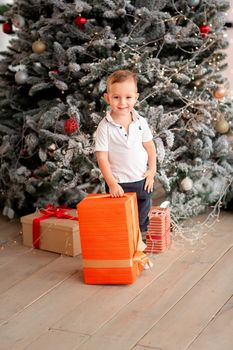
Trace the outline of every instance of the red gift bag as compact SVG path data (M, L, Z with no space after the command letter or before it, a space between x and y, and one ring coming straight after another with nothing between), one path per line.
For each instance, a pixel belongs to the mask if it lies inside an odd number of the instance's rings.
M170 244L170 208L163 208L156 206L152 206L150 212L149 217L150 219L146 236L146 246L147 244L146 252L151 253L157 253L164 252Z

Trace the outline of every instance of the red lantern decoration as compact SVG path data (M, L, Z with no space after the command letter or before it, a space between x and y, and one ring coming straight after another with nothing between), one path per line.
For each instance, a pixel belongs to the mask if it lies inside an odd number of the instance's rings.
M77 16L74 20L75 25L78 27L80 28L78 29L83 29L83 26L86 24L87 20L84 16L83 18L80 14L80 16Z
M199 29L201 34L205 37L207 36L210 31L210 26L208 25L203 25L205 24L201 25L200 24Z
M71 134L77 131L78 129L78 125L77 120L73 118L70 118L64 121L64 130L67 134Z
M6 34L11 34L13 33L12 24L10 21L7 21L3 23L2 28L3 32Z

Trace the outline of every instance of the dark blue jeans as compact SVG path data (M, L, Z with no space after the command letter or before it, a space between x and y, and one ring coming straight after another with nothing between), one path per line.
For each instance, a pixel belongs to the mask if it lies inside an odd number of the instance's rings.
M136 192L138 208L139 218L139 224L141 232L143 232L147 231L147 227L149 222L149 217L148 215L150 210L151 204L151 194L144 190L145 180L144 178L143 180L135 182L127 183L119 183L119 185L123 188L124 192ZM106 192L109 193L109 189L106 183Z

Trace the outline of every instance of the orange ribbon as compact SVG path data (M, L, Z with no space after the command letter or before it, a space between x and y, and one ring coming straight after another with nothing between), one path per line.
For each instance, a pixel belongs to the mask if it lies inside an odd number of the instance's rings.
M137 268L137 275L139 275L140 274L143 269L144 271L144 269L147 264L149 268L152 265L147 255L144 253L140 251L136 251L134 255L133 260L136 264Z
M66 208L60 207L56 207L51 204L49 204L44 208L46 209L40 209L40 212L45 215L35 218L33 221L33 247L39 249L40 247L40 221L47 219L50 217L54 217L58 218L74 220L78 220L78 218L72 216L67 213L67 210L72 210Z
M137 275L139 275L146 265L151 266L150 260L146 254L140 251L136 251L133 257L134 258L126 259L113 260L111 259L107 260L87 259L83 259L83 266L87 268L117 268L132 267L135 263L136 267Z

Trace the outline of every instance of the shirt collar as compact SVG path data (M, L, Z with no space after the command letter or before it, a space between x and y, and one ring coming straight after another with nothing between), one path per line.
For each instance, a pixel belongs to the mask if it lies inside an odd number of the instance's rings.
M115 125L117 125L117 123L115 123L111 115L111 109L108 109L106 113L105 119L106 118L108 122L110 122ZM137 111L134 109L133 108L132 115L133 121L135 122L139 119L139 115Z

